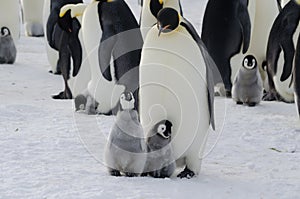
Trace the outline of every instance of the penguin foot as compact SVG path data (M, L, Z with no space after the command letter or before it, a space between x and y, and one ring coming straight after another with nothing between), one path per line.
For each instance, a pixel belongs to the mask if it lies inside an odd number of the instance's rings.
M125 172L125 176L128 177L137 177L138 175L139 174L129 172Z
M226 91L226 96L227 98L231 98L232 96L231 91L227 90Z
M112 168L109 172L111 176L117 176L117 177L121 176L121 175L120 171L113 169Z
M270 92L266 92L263 97L263 99L262 97L263 101L283 101L280 95L275 91L268 91Z
M236 104L239 105L243 105L243 102L239 101L237 101Z
M246 104L250 107L255 107L256 105L256 103L254 102L250 102Z
M176 176L180 178L185 178L189 179L195 176L195 173L186 167L181 173Z
M147 177L148 175L148 173L143 173L139 176L143 177Z
M68 96L65 92L66 91L63 91L59 93L60 94L54 95L52 97L53 99L57 99L61 100L66 99L73 99L69 97Z

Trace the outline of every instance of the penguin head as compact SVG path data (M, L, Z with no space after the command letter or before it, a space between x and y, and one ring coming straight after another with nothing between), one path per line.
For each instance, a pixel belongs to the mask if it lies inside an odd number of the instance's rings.
M130 110L134 109L134 106L135 100L132 93L130 92L126 92L128 91L124 92L123 92L120 97L120 106L121 106L120 110Z
M166 120L163 120L159 122L155 125L154 130L156 133L156 134L160 136L164 139L169 139L171 137L171 133L172 123L170 121Z
M160 10L163 8L164 0L150 0L150 10L152 14L156 19L157 17L157 16Z
M161 149L169 144L171 140L171 132L172 124L170 121L166 120L162 120L155 125L154 126L149 137L147 139L147 144L149 148L153 151Z
M243 67L248 70L252 70L256 68L257 67L257 63L256 58L252 55L247 55L243 60Z
M179 26L180 22L180 16L178 12L175 9L171 8L165 8L161 10L160 10L157 17L157 27L159 31L159 37L161 33L168 33L173 31Z
M9 28L5 27L2 27L1 30L1 36L4 37L11 35Z

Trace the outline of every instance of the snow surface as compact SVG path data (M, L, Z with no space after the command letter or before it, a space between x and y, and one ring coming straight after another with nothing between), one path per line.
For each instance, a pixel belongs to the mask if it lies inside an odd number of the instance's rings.
M47 61L44 38L26 38L23 33L17 46L18 50L17 62L13 65L0 65L0 72L0 183L0 198L176 198L284 198L295 199L300 197L300 127L294 104L287 104L279 102L262 102L259 106L252 108L244 106L237 106L231 99L216 98L217 132L211 132L203 161L201 173L198 177L191 179L156 179L148 177L130 178L109 176L103 163L103 151L109 131L114 121L114 117L100 116L89 116L73 112L73 100L55 101L51 99L51 94L56 94L63 89L63 81L61 77L52 75L47 72L50 67ZM200 23L206 1L187 0L182 2L186 17L191 19L196 28L200 30ZM129 1L137 16L139 12L136 0Z

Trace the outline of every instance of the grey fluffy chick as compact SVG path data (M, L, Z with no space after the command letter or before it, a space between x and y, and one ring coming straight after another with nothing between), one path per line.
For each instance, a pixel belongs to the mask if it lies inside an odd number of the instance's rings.
M114 176L119 176L123 174L130 177L137 176L142 173L145 165L146 159L146 145L142 126L140 124L137 111L133 110L135 101L131 92L124 92L120 98L121 110L117 113L115 124L114 124L110 133L108 142L106 146L105 153L105 161L108 168L110 174Z
M16 59L16 55L17 51L12 37L10 31L7 27L3 27L1 28L0 39L0 64L12 64L14 63Z
M257 105L261 101L263 94L263 83L257 66L257 62L254 56L250 55L248 55L243 59L243 64L238 73L235 79L232 90L232 97L234 101L238 104L245 104L249 106L253 106Z
M173 173L176 167L172 149L171 144L171 133L172 123L167 120L162 120L156 124L148 134L146 143L148 152L147 159L144 171L144 175L148 174L153 177L158 178L163 178L170 177Z

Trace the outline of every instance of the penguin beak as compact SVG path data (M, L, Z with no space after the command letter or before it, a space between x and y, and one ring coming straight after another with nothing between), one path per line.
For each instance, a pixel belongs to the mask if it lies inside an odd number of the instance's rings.
M161 26L161 24L158 24L159 33L158 34L158 38L160 36L162 32L163 32L171 26L169 25L168 25L164 27Z

